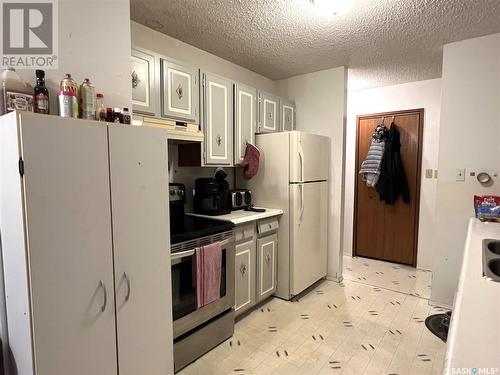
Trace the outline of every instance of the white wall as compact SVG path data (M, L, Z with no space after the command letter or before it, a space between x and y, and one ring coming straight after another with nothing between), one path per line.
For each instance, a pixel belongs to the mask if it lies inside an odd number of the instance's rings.
M439 149L439 176L437 185L435 242L433 247L436 257L433 272L431 302L451 305L457 285L469 217L473 217L473 194L491 194L500 195L500 185L497 177L490 188L482 187L475 178L469 176L469 171L481 172L500 173L500 33L450 44L444 47L440 136ZM457 168L466 168L466 182L455 182L455 173Z
M344 138L346 103L347 72L344 67L340 67L293 77L288 79L277 81L278 92L296 103L296 120L297 130L305 131L331 137L332 142L330 180L330 192L328 254L328 277L335 279L341 278L342 272L342 260L341 251L343 219L344 169Z
M424 124L422 162L421 195L420 199L417 268L431 269L433 262L432 240L435 221L434 213L435 209L435 199L437 179L425 179L425 169L437 169L438 159L440 106L441 94L441 78L397 85L357 91L348 91L348 113L346 135L346 162L345 181L346 185L345 202L344 238L343 249L345 255L351 255L353 242L354 188L355 183L356 117L358 115L411 109L424 108Z
M65 73L71 73L79 85L85 78L89 78L96 87L96 91L104 94L105 105L111 107L131 107L132 89L130 79L130 6L129 0L60 0L58 4L59 14L59 61L57 70L46 70L46 82L50 92L51 114L57 114L57 93L59 84ZM21 77L30 84L35 86L35 72L31 70L17 70Z
M182 62L245 84L274 93L275 91L275 82L263 76L195 47L132 21L131 24L131 33L132 45L138 46L180 61Z

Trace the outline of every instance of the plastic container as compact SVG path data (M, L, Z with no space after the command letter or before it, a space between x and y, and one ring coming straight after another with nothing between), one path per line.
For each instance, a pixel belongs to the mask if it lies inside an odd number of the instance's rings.
M13 68L7 68L0 76L0 115L17 110L20 111L33 111L33 88L20 77Z

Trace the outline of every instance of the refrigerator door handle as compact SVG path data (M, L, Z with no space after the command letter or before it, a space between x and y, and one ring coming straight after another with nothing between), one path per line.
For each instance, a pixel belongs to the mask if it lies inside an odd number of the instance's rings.
M302 221L304 210L304 185L302 184L298 185L300 186L300 207L299 222L299 226Z
M300 171L301 173L300 178L300 182L303 182L304 180L304 154L301 145L300 141L299 140L298 147L298 151L300 162Z

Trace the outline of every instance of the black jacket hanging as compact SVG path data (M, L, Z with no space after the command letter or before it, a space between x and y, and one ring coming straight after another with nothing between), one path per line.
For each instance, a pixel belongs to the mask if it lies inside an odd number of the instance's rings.
M399 131L398 131L394 122L392 122L389 130L386 135L385 148L380 167L380 175L376 187L377 192L379 193L380 199L385 201L386 204L394 204L400 194L401 194L405 203L409 203L410 201L408 184L401 159L400 148L401 148Z

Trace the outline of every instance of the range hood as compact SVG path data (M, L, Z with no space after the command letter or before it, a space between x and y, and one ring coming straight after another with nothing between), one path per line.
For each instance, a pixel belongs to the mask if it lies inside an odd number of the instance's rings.
M132 125L139 126L146 126L159 128L167 130L169 140L184 142L204 142L204 135L200 130L199 125L175 122L174 120L163 119L159 118L135 114L132 117Z

